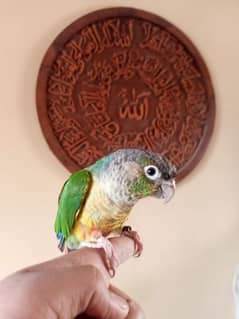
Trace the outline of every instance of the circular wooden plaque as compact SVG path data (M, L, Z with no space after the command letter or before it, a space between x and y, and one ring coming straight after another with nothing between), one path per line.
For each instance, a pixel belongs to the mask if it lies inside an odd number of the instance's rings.
M178 168L178 180L188 174L200 160L207 146L213 130L215 114L215 105L213 88L207 68L195 46L181 31L161 17L140 10L128 8L115 8L97 11L80 18L64 30L53 42L47 51L40 68L37 85L37 105L39 120L45 137L51 149L59 159L71 172L87 166L102 156L120 148L141 148L165 154Z

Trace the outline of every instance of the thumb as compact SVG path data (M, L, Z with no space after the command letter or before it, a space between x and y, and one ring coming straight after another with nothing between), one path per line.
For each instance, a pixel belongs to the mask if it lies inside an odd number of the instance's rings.
M90 280L90 284L87 285L85 291L83 291L83 295L81 307L82 311L91 316L96 317L100 319L122 319L126 317L129 311L129 306L126 300L112 291L109 290L102 276L100 271L96 268L92 266L86 266L86 269L83 270L86 271L85 278L88 276Z
M54 280L54 284L50 285L55 290L50 292L49 289L47 294L53 297L48 299L51 306L55 309L58 314L60 319L73 318L80 314L84 313L90 316L102 319L125 319L129 311L129 306L127 302L124 298L109 290L105 281L99 270L95 267L90 265L84 266L69 267L57 271L57 276L50 276ZM64 286L64 292L62 289Z

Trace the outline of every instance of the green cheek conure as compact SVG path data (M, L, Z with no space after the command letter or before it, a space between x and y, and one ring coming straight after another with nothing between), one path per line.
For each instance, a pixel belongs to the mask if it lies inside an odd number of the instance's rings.
M103 248L105 252L105 263L111 275L113 275L116 262L117 262L112 245L106 237L113 233L119 234L133 238L136 246L135 252L138 256L142 250L142 246L138 234L129 227L123 226L132 208L136 203L140 199L147 196L154 196L158 198L164 198L166 202L174 195L175 189L175 185L176 169L168 160L159 154L138 149L121 149L110 154L98 160L92 165L72 174L64 185L59 198L58 210L55 222L55 231L57 235L59 250L67 252L83 247Z

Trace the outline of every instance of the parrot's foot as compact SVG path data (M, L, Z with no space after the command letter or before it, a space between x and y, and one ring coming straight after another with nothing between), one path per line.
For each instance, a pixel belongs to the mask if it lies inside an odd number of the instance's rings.
M105 264L106 268L109 273L110 276L113 277L115 276L115 268L119 265L119 261L114 252L114 250L113 246L110 241L106 238L102 236L101 236L94 242L83 242L81 243L81 247L99 248L103 250L103 253L102 258Z
M103 237L102 238L102 247L104 254L102 257L104 261L106 267L111 277L114 277L115 275L115 270L118 265L119 265L119 261L114 252L114 249L112 244L107 238Z
M125 226L122 228L122 232L121 235L128 237L132 239L133 239L135 246L135 252L134 256L137 257L139 257L141 254L143 250L143 245L140 239L140 237L136 231L132 231L132 230L131 226Z

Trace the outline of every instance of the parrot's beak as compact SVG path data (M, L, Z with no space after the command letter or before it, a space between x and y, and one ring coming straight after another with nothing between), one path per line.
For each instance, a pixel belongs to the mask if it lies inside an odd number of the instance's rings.
M163 198L165 203L167 203L171 200L175 193L176 187L175 179L170 181L166 181L161 184L158 191L155 193L155 197L159 198Z
M170 181L172 182L167 182L163 183L161 187L162 189L162 197L164 198L164 202L167 203L172 199L175 193L176 187L176 185L175 180Z

